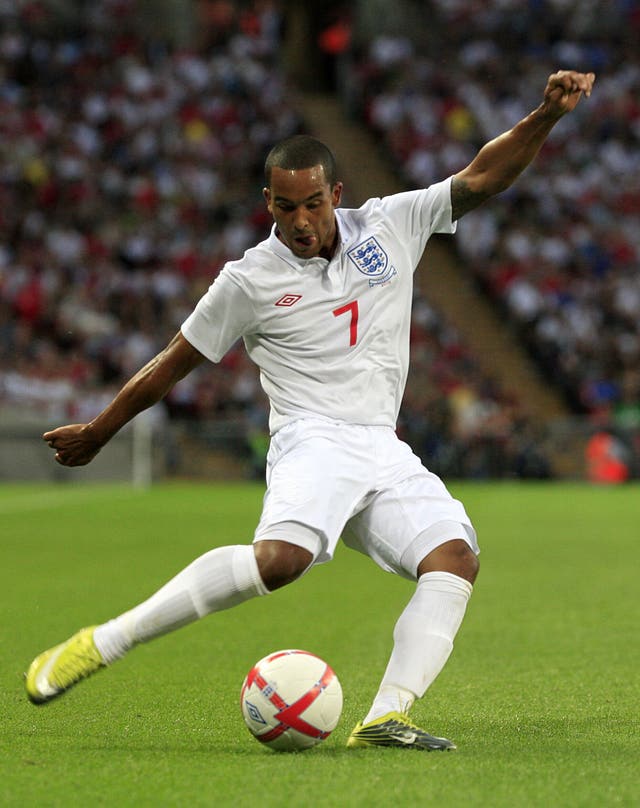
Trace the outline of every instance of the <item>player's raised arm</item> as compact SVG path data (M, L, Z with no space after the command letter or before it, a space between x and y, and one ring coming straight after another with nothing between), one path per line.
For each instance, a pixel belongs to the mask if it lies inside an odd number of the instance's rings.
M43 438L56 452L55 460L64 466L79 466L88 464L106 443L133 417L165 397L175 384L197 366L205 358L179 332L166 347L130 379L106 408L89 424L71 424L44 433Z
M507 189L534 158L553 127L562 116L574 109L583 93L589 97L596 77L593 73L584 73L562 70L551 75L548 80L541 105L509 130L486 144L467 167L454 176L452 184L452 217L455 221L490 197Z

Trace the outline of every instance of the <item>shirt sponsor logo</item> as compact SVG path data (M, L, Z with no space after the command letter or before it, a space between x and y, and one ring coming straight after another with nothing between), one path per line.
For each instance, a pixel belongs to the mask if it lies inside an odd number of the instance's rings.
M286 294L275 303L276 306L289 307L293 305L301 299L302 295L290 294Z
M388 256L375 237L370 237L349 250L347 255L359 271L369 278L369 285L373 286L388 283L397 273L395 267L389 265Z

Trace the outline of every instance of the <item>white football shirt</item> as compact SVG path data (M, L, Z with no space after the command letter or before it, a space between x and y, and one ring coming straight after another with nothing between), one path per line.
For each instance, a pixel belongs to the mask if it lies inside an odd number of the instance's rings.
M405 192L380 199L371 199L358 209L335 209L340 242L331 261L318 257L310 259L297 258L277 237L274 227L269 238L247 251L240 260L228 262L182 326L183 336L208 359L217 363L240 337L260 371L261 383L271 403L270 430L272 434L292 420L313 416L354 424L395 426L408 371L413 274L432 232L452 233L450 178L423 190Z

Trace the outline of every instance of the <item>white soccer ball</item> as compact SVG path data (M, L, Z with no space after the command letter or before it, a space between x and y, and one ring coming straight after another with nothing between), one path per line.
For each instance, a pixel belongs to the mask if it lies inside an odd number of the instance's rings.
M341 714L343 702L342 689L338 678L330 666L320 658L306 651L289 649L274 652L257 662L247 674L241 690L241 707L243 716L248 728L257 740L274 750L283 751L294 751L307 749L326 739L337 725Z

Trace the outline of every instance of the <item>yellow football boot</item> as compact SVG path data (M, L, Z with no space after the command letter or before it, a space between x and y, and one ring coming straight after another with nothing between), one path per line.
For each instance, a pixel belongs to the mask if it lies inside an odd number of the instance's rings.
M446 739L433 736L411 722L406 714L395 712L390 712L365 724L358 723L352 732L347 742L347 747L352 748L379 747L392 747L432 751L436 750L445 751L457 749L454 743Z
M34 659L25 676L25 687L30 701L37 705L46 703L63 693L81 680L89 676L106 664L94 644L93 636L96 625L82 629L65 642L44 652Z

